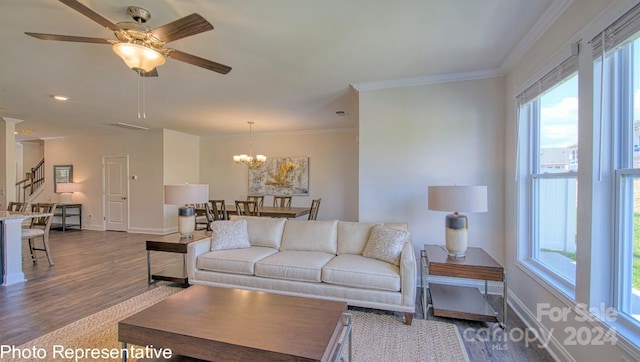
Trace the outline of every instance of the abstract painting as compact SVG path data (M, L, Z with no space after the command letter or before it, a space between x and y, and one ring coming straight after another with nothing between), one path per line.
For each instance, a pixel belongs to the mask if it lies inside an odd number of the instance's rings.
M260 167L255 169L249 169L249 195L309 195L309 157L282 157L280 158L268 158L266 162Z

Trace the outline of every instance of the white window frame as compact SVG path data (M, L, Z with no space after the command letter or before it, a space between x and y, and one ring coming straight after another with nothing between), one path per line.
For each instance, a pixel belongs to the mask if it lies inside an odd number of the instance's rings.
M529 103L518 105L518 127L522 132L518 132L518 147L519 151L518 190L518 259L515 264L534 278L573 300L575 296L575 283L568 279L539 260L539 243L538 239L537 210L539 206L539 201L536 197L535 189L539 180L558 179L573 179L577 181L577 172L572 171L557 173L539 173L540 152L539 148L540 98L545 94L537 94ZM577 70L566 75L552 86L559 84L577 75Z
M603 95L608 100L603 103L605 118L610 120L612 128L613 138L607 148L613 161L610 172L615 176L614 186L610 196L614 205L613 243L611 253L615 270L611 287L610 304L615 307L617 314L615 320L608 323L628 336L640 334L640 322L625 312L630 310L631 295L629 288L631 284L630 277L633 266L626 262L625 255L631 255L633 246L633 220L630 224L627 217L629 213L633 214L632 205L629 201L629 192L631 192L633 179L640 179L640 168L633 168L633 134L634 130L633 111L633 85L630 80L633 75L633 48L631 47L622 53L615 54L615 58L611 60L616 67L605 66L606 79L604 89L611 89ZM629 42L620 42L619 47L628 47ZM611 94L621 95L615 99L611 99ZM610 49L617 52L621 49ZM640 62L639 58L634 62Z

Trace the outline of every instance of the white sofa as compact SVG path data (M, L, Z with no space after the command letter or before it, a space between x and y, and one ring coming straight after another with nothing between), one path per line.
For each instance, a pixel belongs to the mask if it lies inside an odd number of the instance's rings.
M405 223L384 224L349 222L333 220L311 221L256 217L236 217L229 221L216 221L212 223L212 237L188 244L187 267L189 283L213 286L247 289L292 295L344 301L353 306L404 312L405 324L411 324L415 307L416 279L416 260L411 240ZM227 241L244 237L249 240L239 247ZM246 236L238 236L227 231L230 226L238 233L246 232ZM395 258L387 261L379 260L378 254L388 254L380 259ZM391 245L388 250L382 250L381 246L387 247L387 242Z

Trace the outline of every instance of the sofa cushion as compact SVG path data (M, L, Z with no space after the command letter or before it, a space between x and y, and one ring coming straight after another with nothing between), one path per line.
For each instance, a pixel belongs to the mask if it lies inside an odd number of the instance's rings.
M196 260L196 268L201 269L218 272L254 275L254 263L278 252L278 249L254 246L248 248L227 250L211 251L198 256Z
M401 253L405 243L408 241L409 237L408 232L400 230L385 227L381 225L375 225L372 229L369 239L363 251L362 255L365 257L381 260L395 265L399 265Z
M400 272L399 267L386 262L375 259L367 258L361 255L354 255L346 254L337 256L324 266L322 270L322 281L326 283L358 288L375 289L390 291L399 291L401 283Z
M243 216L233 215L230 220L238 220L243 219L247 221L248 234L251 245L269 247L279 249L280 247L286 219L282 218L274 218L250 216Z
M265 258L255 263L255 275L263 277L279 279L313 282L321 282L321 273L322 267L328 263L336 255L322 252L298 251L283 251Z
M337 220L319 221L297 220L286 220L280 251L314 251L330 253L335 255L337 252Z
M337 244L337 255L346 254L352 254L361 255L369 238L371 229L376 224L374 223L355 222L339 221L337 228L338 237Z
M217 250L222 250L244 248L250 247L246 220L238 220L236 221L217 221L211 223L212 234L211 249L212 251Z

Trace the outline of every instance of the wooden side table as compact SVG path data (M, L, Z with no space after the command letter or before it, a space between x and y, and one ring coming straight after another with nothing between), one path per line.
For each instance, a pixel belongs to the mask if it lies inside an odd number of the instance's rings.
M54 214L54 218L60 218L61 223L52 223L51 228L59 228L63 231L67 231L65 230L72 227L77 227L78 229L82 229L82 204L58 204ZM72 218L77 216L77 223L69 223L66 218Z
M211 237L211 232L203 231L194 231L192 238L181 238L178 233L155 237L146 241L147 260L148 280L149 285L159 280L174 282L188 285L186 254L187 256L187 245L192 242ZM152 274L151 260L150 251L156 251L183 254L183 266L177 265L170 268Z
M481 248L473 247L468 248L464 258L453 258L449 256L444 246L432 245L424 245L424 250L421 251L421 274L423 306L423 312L426 319L428 307L432 307L435 316L490 322L498 322L502 328L506 328L507 314L507 280L504 268ZM431 275L484 280L485 284L484 295L476 288L429 283L429 291L431 295L431 304L427 307L426 298L426 275ZM498 320L496 313L487 301L488 281L498 281L503 283L503 312L502 321Z

